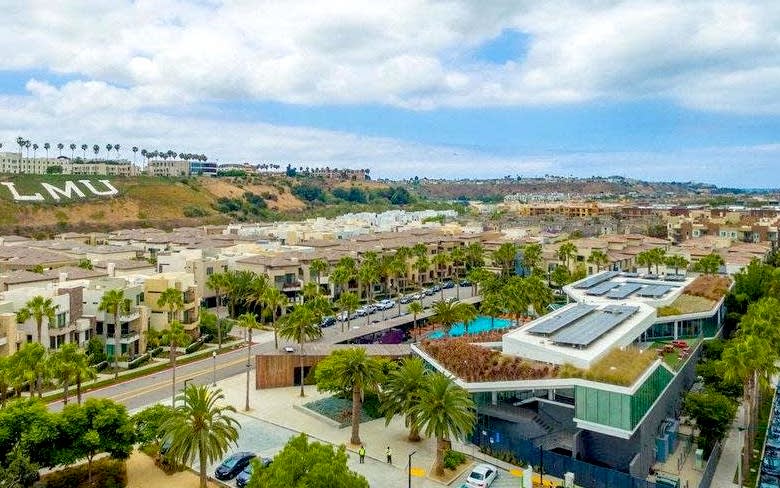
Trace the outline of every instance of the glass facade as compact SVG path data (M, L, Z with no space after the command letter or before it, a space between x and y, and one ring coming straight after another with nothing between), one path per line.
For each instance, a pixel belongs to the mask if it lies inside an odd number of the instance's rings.
M575 417L581 420L629 431L633 430L674 376L665 367L658 367L639 389L632 395L589 387L575 386L575 393L576 401L575 408Z
M718 313L711 317L700 319L681 320L677 321L677 339L694 338L702 335L705 337L713 337L719 328L718 321ZM652 342L656 340L666 340L675 338L675 321L656 323L645 331L640 337L639 342Z

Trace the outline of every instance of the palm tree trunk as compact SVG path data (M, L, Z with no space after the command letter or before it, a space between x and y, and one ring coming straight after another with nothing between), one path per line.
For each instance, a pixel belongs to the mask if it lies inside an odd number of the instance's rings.
M245 407L245 411L250 411L249 398L250 379L251 359L252 335L252 329L250 326L247 330L248 336L248 344L247 351L248 351L246 367L246 390Z
M68 392L69 384L67 378L66 378L64 382L63 402L64 406L68 404Z
M76 377L76 385L77 401L78 405L81 405L82 396L81 391L81 376L79 373Z
M38 395L38 398L41 399L42 397L42 375L38 374L36 378L36 387Z
M410 425L410 430L408 438L408 441L413 442L419 442L421 439L419 432L419 428L414 420L411 420Z
M43 344L42 339L42 319L38 321L36 321L37 331L37 337L38 341L42 346L47 347Z
M199 470L200 484L200 488L207 488L207 479L206 466L207 462L206 455L206 447L202 438L199 442Z
M221 298L217 290L217 297L218 303L217 312L217 319L216 323L217 327L218 343L218 351L220 351L222 346L222 333L219 314L219 306L221 303Z
M303 357L304 359L303 350L303 342L301 339L300 343L299 362L299 366L300 372L299 370L300 380L300 397L305 397L304 388L304 365L303 367L304 362Z
M119 378L118 377L118 363L119 353L121 350L121 327L118 321L118 304L117 306L117 310L114 314L114 357L115 375L115 379Z
M172 342L170 345L170 361L172 365L172 407L175 407L176 381L176 366L175 351L175 347Z
M276 324L275 319L275 312L276 311L272 312L272 326L274 333L274 337L275 349L278 349L278 336Z
M437 437L436 444L436 454L434 466L434 473L439 476L444 475L443 456L444 451L446 448L445 441L442 437Z
M351 437L350 443L354 445L360 445L361 443L359 435L359 428L361 417L362 404L361 391L359 387L355 386L353 389L352 408L352 414Z

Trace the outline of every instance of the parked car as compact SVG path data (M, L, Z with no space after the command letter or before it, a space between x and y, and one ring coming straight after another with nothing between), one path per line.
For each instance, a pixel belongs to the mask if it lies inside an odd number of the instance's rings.
M432 292L435 293L441 291L442 287L439 285L437 284L432 287L431 288Z
M238 452L232 454L221 463L215 470L215 477L221 481L229 480L237 476L256 456L254 453L248 452Z
M363 307L367 313L367 314L371 314L376 312L377 310L377 306L373 304L368 304Z
M434 288L428 288L424 290L424 295L428 296L432 296L437 290L432 289Z
M780 457L771 457L765 456L761 464L761 472L765 474L776 476L780 476Z
M344 321L348 320L349 314L345 311L338 314L337 313L336 319L343 322Z
M758 488L780 488L780 478L766 474L762 474L759 483Z
M362 308L357 309L354 314L357 317L363 317L367 315L368 315L369 312L364 307L360 307Z
M320 325L322 328L326 328L332 326L336 324L336 318L332 316L327 316L322 319Z
M426 292L420 292L413 296L414 300L423 300L427 294ZM431 293L432 295L432 292Z
M239 488L245 488L251 478L253 471L254 463L250 462L238 475L236 478L236 486ZM259 459L259 461L263 467L268 467L272 462L271 458L264 457Z
M468 280L465 279L460 281L459 286L464 287L471 287L472 285L472 283Z
M494 482L498 475L498 468L492 465L486 464L480 464L473 468L466 481L469 486L483 488L487 488Z
M399 300L401 304L407 304L414 300L414 296L408 295L401 297L400 300Z
M442 284L442 288L447 289L449 289L454 288L455 284L451 281L447 281Z

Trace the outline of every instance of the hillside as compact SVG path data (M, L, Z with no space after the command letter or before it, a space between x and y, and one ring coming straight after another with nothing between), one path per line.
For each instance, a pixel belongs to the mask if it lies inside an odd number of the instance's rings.
M50 175L45 176L23 175L3 178L2 182L11 182L19 195L43 195L45 202L18 202L8 188L0 186L0 232L26 234L67 230L102 230L125 227L144 226L169 227L210 223L224 223L232 220L231 216L218 211L215 207L220 198L241 198L248 192L263 196L269 210L292 211L303 209L306 205L290 193L290 188L283 184L265 185L257 183L237 182L230 179L188 178L177 179L145 177L136 178ZM47 183L64 190L67 181L73 181L85 196L60 197L59 201L54 200L41 183ZM95 196L78 180L89 180L96 189L104 192L108 189L98 180L107 180L119 191L117 196Z

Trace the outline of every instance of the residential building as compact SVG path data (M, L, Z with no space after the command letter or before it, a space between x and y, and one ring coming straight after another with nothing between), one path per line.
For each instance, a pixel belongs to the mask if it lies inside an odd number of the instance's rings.
M20 158L19 153L9 152L0 153L0 173L9 174L31 174L44 175L54 171L60 174L71 175L85 175L118 176L126 177L138 175L138 168L129 161L121 160L117 161L72 159L63 156L53 157Z
M200 161L191 161L189 170L191 175L196 176L216 176L218 172L218 165L216 162Z
M119 355L126 355L131 359L146 351L147 338L146 333L148 329L150 312L148 307L144 305L144 285L132 283L123 278L113 278L105 277L92 280L83 288L83 316L94 318L94 325L95 334L105 342L107 355L112 357L116 348L115 339L116 324L113 315L99 309L101 301L106 292L113 290L122 290L123 294L129 305L128 310L118 314L118 325L120 329L120 344Z
M149 176L171 177L191 176L190 162L185 160L148 160L146 171Z
M199 336L200 318L199 314L201 299L192 274L184 272L159 273L144 280L143 304L150 309L149 325L152 329L163 329L168 327L171 318L180 321L187 332L194 336ZM161 293L170 288L176 289L182 294L183 306L181 310L171 310L170 307L158 305Z

